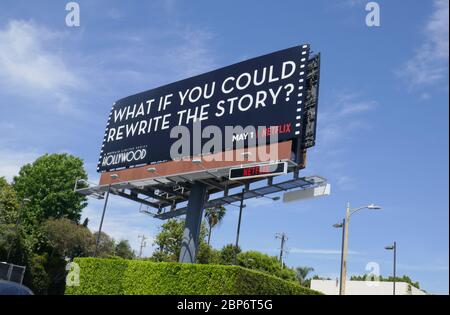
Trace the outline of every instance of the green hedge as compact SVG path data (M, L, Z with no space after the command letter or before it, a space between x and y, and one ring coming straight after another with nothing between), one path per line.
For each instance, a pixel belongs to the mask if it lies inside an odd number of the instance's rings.
M116 295L121 294L129 295L133 294L158 295L173 295L177 294L184 295L273 295L281 294L292 295L304 295L319 294L318 292L302 287L295 283L288 281L260 272L234 266L189 264L169 263L134 260L112 259L79 258L74 261L80 265L80 285L75 287L66 287L66 294L75 295L102 294Z

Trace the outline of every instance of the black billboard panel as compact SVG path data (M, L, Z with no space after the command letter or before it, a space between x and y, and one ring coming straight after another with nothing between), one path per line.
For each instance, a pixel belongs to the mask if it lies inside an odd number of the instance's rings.
M170 153L173 144L179 140L181 128L187 129L192 135L188 151L181 150L180 156L191 156L200 154L204 144L210 140L212 133L219 130L223 136L220 146L214 146L214 153L238 147L254 146L253 138L257 138L259 144L263 141L268 142L270 135L277 134L279 142L294 139L301 139L307 70L309 55L309 45L301 45L241 62L213 71L120 99L114 103L109 116L102 146L97 171L106 171L169 161L175 158ZM235 129L229 134L229 128L242 126L242 133ZM196 134L196 127L201 124L200 132ZM200 145L196 145L195 141L200 139Z

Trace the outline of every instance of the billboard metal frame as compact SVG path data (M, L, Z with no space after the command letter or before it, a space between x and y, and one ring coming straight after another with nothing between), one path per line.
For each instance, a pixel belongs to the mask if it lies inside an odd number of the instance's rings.
M299 177L299 171L305 167L307 149L315 145L317 112L320 72L320 53L308 58L305 80L304 112L301 116L302 121L295 126L301 126L302 130L296 132L297 137L290 140L290 156L273 162L283 162L287 164L287 173L293 175L291 179L280 182L274 181L281 176L271 176L260 178L249 178L237 180L228 179L230 169L237 165L230 165L211 169L207 163L203 165L200 160L200 170L188 172L162 175L154 174L137 179L112 181L94 186L85 181L81 183L76 182L74 190L79 193L101 199L105 197L107 191L118 196L140 203L140 212L149 215L154 218L165 220L186 215L186 222L179 262L195 263L200 227L204 208L219 206L230 205L235 202L262 197L275 193L284 192L294 189L309 189L327 185L326 179L318 176ZM122 170L108 171L102 174L101 183L104 176L119 177L113 172L132 171L139 167L132 167ZM147 169L157 173L158 164L154 165L149 164ZM243 163L243 167L262 164L258 161ZM254 188L249 187L254 183L266 181L265 185ZM241 193L230 193L233 188L244 187ZM219 197L209 198L218 193L224 193ZM277 143L286 146L287 141Z

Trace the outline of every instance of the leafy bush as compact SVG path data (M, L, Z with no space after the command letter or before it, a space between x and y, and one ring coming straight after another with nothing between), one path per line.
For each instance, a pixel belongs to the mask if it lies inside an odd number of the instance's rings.
M269 255L255 251L248 251L237 254L237 263L241 266L249 269L261 271L275 276L285 280L296 281L296 274L294 270L287 267L281 268L281 265L277 257Z
M120 260L88 258L78 258L74 261L80 265L80 286L66 287L66 294L74 295L97 294L123 294L128 295L133 294L166 295L176 294L187 295L244 295L293 294L297 295L318 294L318 292L302 287L293 282L283 280L268 274L235 266L188 264L144 261L140 260Z

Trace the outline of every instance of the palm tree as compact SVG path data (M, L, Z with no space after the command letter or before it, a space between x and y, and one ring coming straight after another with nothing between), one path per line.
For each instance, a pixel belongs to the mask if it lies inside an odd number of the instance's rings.
M315 268L304 266L302 267L298 267L296 268L296 272L297 280L299 281L300 285L304 286L306 283L306 279L309 273L315 270L313 269Z
M226 208L223 206L215 206L217 207L213 207L205 209L205 217L207 220L209 227L208 239L207 243L208 245L210 244L210 240L212 229L215 226L220 223L223 218L224 217L226 212Z

